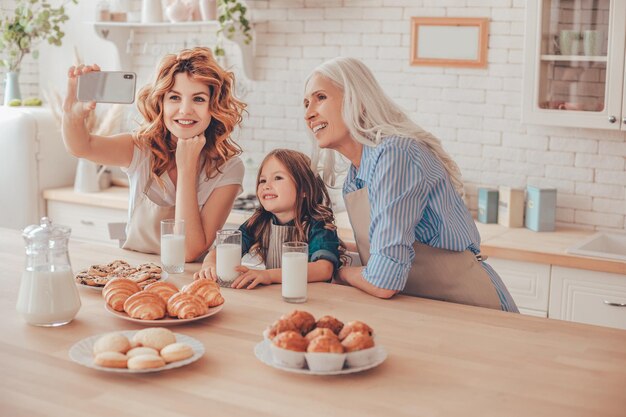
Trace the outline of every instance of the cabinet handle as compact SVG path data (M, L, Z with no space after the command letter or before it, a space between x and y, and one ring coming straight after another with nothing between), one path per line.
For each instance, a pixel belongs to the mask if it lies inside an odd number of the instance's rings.
M80 220L81 224L89 226L94 226L94 222L92 221Z
M626 124L626 116L624 116L622 120L622 123L625 124Z
M606 300L604 300L604 302L606 305L618 307L626 307L626 303L613 302Z
M613 124L614 123L618 120L617 119L614 115L612 115L608 117L608 121Z

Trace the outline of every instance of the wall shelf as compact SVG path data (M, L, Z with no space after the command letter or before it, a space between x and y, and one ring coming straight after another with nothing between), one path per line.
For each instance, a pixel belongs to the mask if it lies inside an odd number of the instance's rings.
M578 62L607 62L607 56L592 56L570 55L541 55L541 61L557 61Z
M120 66L122 70L131 70L133 54L129 52L126 46L128 42L134 38L135 32L170 29L176 28L185 29L193 29L209 28L217 32L220 26L218 21L214 20L212 21L201 21L179 22L175 23L167 22L151 23L129 22L89 22L94 28L98 36L103 39L111 42L115 45L119 55ZM236 36L231 42L237 44L241 51L243 68L244 74L250 79L254 79L253 75L254 61L254 40L252 44L245 44L241 38Z

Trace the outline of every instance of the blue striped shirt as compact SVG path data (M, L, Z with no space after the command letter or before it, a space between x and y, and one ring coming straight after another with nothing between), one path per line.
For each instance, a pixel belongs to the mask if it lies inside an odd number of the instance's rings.
M367 186L370 205L371 223L369 231L370 249L370 258L362 274L364 279L377 287L400 291L404 289L415 254L412 245L416 240L433 247L455 251L469 250L475 253L480 253L480 235L472 218L460 195L456 191L442 163L426 145L414 139L394 136L386 138L376 147L363 146L360 167L351 166L343 188L344 195ZM515 305L502 282L493 269L485 267L495 285L504 310L515 311Z

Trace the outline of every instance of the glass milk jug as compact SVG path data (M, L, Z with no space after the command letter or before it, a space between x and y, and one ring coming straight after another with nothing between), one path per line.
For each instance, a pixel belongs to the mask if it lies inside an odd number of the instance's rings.
M40 225L32 225L25 228L22 235L26 243L26 261L18 296L17 310L30 325L54 327L69 323L75 316L80 308L81 304L77 288L75 284L68 253L68 242L71 230L68 226L53 225L47 217L42 217Z

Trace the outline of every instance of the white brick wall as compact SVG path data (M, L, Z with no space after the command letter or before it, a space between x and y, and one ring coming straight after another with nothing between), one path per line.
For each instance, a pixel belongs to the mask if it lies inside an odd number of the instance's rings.
M256 33L255 80L247 80L235 69L250 112L238 136L249 166L254 167L268 151L276 147L289 147L309 152L311 144L305 133L301 107L302 81L314 66L337 55L349 55L363 59L375 72L377 77L390 96L403 106L422 127L438 135L460 166L464 176L470 209L475 210L477 187L507 185L517 187L532 185L558 188L557 221L561 224L574 224L587 228L624 228L626 215L626 136L623 132L522 125L520 119L521 107L525 0L255 0L248 3ZM430 67L412 67L408 64L410 24L410 16L469 16L490 18L489 64L488 69L478 70ZM195 33L191 30L137 33L133 63L142 80L148 79L159 56L197 38L203 43L213 43L211 31L203 29ZM27 57L22 68L22 92L24 96L38 95L38 68L51 69L51 63L38 63ZM581 75L589 82L596 82L600 74L589 71ZM228 65L239 63L237 49L229 52ZM0 11L11 10L13 2L9 0L0 0ZM133 0L135 8L141 1Z

